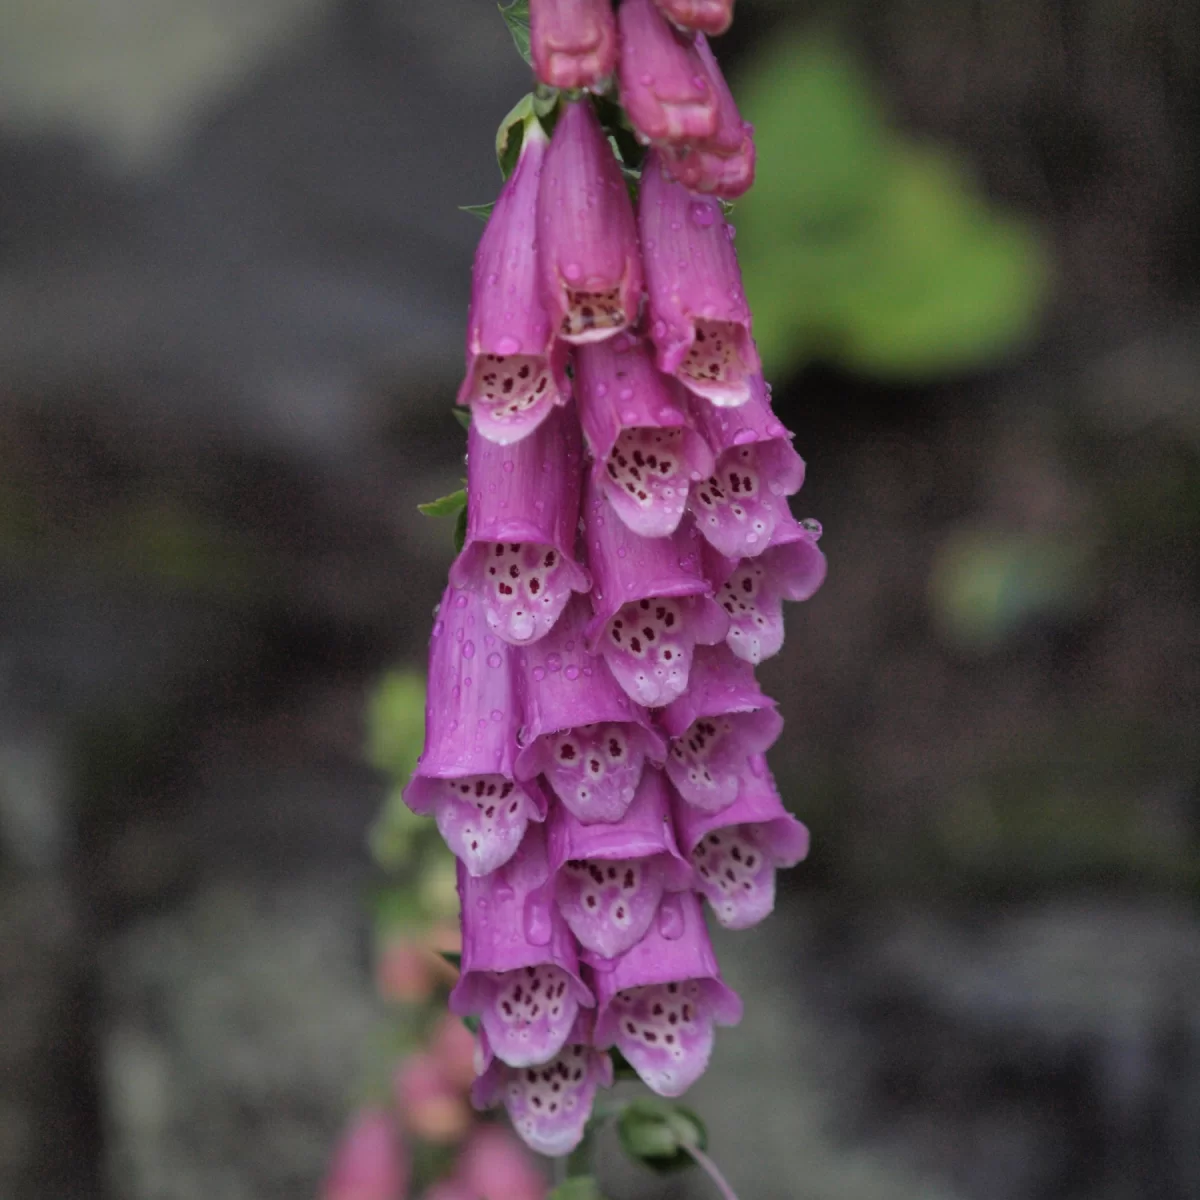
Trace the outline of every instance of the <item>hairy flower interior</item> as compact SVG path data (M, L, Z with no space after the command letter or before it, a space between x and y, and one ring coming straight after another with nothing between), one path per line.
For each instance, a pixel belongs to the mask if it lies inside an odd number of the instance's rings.
M684 512L690 482L687 464L681 454L684 429L633 427L622 431L605 463L604 485L615 510L627 526L643 536L666 536L675 531Z
M738 405L749 397L747 366L741 354L741 342L747 335L740 325L730 322L700 319L694 322L694 340L678 371L687 385L716 404Z
M696 979L627 989L616 994L612 1002L616 1017L616 1045L649 1088L661 1095L671 1097L680 1095L702 1074L708 1063L714 1041L712 1016L705 1001L702 983Z
M521 786L501 775L481 775L443 780L433 809L438 829L454 854L461 860L472 876L482 876L507 862L517 850L529 820L536 816L536 805Z
M544 356L482 354L477 357L474 366L474 385L471 391L472 401L486 408L494 421L516 421L540 403L552 404L556 393L549 365Z
M565 578L565 559L555 547L533 543L495 543L483 545L479 559L479 567L484 585L484 606L489 628L508 643L525 644L535 641L550 631L571 595L571 589Z
M667 764L667 773L675 787L686 801L707 811L716 811L733 803L736 798L740 776L745 766L746 751L740 747L735 728L738 719L732 715L698 718L680 737L673 739Z
M631 730L623 723L600 723L580 727L558 734L551 742L544 773L553 791L570 811L582 822L614 822L622 817L633 800L643 770L644 754L641 737L631 736Z
M615 679L631 699L647 708L665 706L682 694L686 688L694 647L694 640L687 632L681 603L663 598L650 598L625 604L610 621L600 648Z
M730 627L725 641L734 654L745 661L755 664L779 652L784 640L784 627L781 601L770 593L768 569L761 563L751 559L742 561L726 582L717 589L716 600L730 617Z
M503 1100L516 1130L531 1148L542 1154L557 1156L569 1153L581 1140L598 1082L593 1060L596 1053L586 1046L575 1044L567 1047L543 1065L511 1070L503 1087Z
M766 547L781 515L787 512L787 501L777 483L774 488L765 477L756 444L729 449L720 456L715 474L692 489L689 506L695 517L698 529L718 552L728 557L750 557L759 553Z
M565 289L566 309L559 334L566 340L579 343L601 340L627 326L631 317L626 311L621 293L623 289L619 286L608 291L598 292L581 291L569 288Z
M547 963L496 974L492 978L493 991L480 1016L492 1049L498 1058L512 1066L519 1067L545 1062L561 1051L578 1013L578 1002L571 988L571 979L563 969Z
M660 865L651 859L620 859L616 860L570 860L560 870L556 887L556 897L560 912L580 943L591 952L606 958L613 958L631 948L645 935L657 911L665 888Z
M775 904L775 864L766 847L763 827L755 824L744 824L713 831L706 835L691 853L698 888L708 900L720 924L734 930L749 928L769 915Z

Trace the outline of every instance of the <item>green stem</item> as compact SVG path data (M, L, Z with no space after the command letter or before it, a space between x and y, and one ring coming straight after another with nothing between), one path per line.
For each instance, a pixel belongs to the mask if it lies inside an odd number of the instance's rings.
M692 1145L684 1144L683 1147L693 1158L699 1167L707 1173L721 1193L723 1200L738 1200L736 1194L715 1163L703 1151Z

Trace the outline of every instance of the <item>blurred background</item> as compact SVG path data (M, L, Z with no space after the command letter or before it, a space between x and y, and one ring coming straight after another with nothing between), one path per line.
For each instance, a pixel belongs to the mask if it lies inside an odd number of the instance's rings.
M774 397L810 467L796 515L822 519L830 579L811 603L790 608L788 645L761 673L789 721L772 759L788 802L813 830L813 856L785 882L774 920L717 946L749 1010L690 1099L709 1121L713 1152L746 1200L1189 1200L1200 1194L1200 317L1200 8L1167 0L842 0L738 0L738 22L717 48L760 138L760 183L733 216ZM337 1130L358 1096L388 1016L372 985L371 905L382 892L367 833L389 802L390 782L364 755L366 704L387 668L423 665L428 628L452 550L448 523L418 517L414 505L457 488L464 437L449 411L459 372L475 221L456 206L491 200L499 186L491 139L529 80L491 0L0 0L0 1196L7 1200L280 1200L313 1194ZM637 1174L612 1153L600 1173L617 1200L702 1197L703 1179Z

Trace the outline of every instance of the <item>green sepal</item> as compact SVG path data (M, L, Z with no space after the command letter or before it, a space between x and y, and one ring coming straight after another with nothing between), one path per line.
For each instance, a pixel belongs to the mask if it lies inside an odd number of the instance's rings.
M463 1025L473 1034L478 1034L481 1025L480 1018L474 1015L468 1015L460 1018Z
M546 1200L606 1200L595 1177L589 1175L574 1177L563 1182L550 1193Z
M455 419L463 429L469 431L471 423L471 412L469 408L457 406L452 411Z
M444 517L457 516L466 509L467 495L465 488L430 502L419 504L418 509L423 515L431 517Z
M457 970L461 968L461 953L457 952L443 951L439 951L440 956L449 964Z
M617 1047L613 1046L609 1052L613 1067L614 1081L634 1080L639 1078L635 1069Z
M458 206L459 210L470 215L474 216L486 224L490 217L495 205L495 201L483 204L475 205L466 205Z
M468 511L465 504L458 514L455 526L453 539L456 553L461 552L465 543L467 531L467 515Z
M703 1150L708 1142L705 1127L694 1111L681 1105L656 1098L643 1098L631 1102L618 1117L617 1126L621 1145L628 1156L659 1172L678 1170L695 1163L686 1147L693 1147Z
M511 0L506 4L500 0L498 7L518 51L527 64L532 65L530 44L531 38L530 29L529 0Z

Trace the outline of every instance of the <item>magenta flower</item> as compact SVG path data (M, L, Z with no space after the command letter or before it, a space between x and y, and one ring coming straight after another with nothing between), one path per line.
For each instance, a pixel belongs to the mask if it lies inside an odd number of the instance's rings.
M615 70L617 45L616 28L610 0L529 0L530 48L537 78L549 86L568 90L601 88Z
M719 553L732 558L751 557L765 551L778 524L791 521L787 497L801 489L806 466L791 444L792 435L772 413L761 373L750 378L750 400L736 408L719 408L700 402L693 406L696 424L716 454L716 466L711 476L691 490L688 503L698 530Z
M510 1067L494 1054L486 1030L480 1033L480 1046L484 1067L472 1088L472 1102L482 1110L503 1103L519 1136L536 1152L556 1158L570 1153L581 1141L598 1087L612 1086L613 1074L610 1056L592 1047L591 1016L581 1011L564 1045L557 1055L541 1065L522 1068Z
M697 30L710 35L718 35L726 31L732 23L734 0L654 0L658 7L672 22L682 27Z
M617 516L601 491L589 480L584 499L585 534L594 578L593 617L586 630L590 649L603 655L614 678L632 700L647 707L662 707L685 692L695 645L713 645L723 640L729 628L725 612L711 600L710 586L702 573L701 541L690 523L681 525L670 537L645 538L631 532Z
M692 887L692 869L678 851L671 823L670 798L665 779L656 768L645 769L635 799L621 820L613 824L583 824L563 807L554 806L547 827L550 866L555 875L555 897L560 912L584 950L607 960L625 952L645 935L665 893Z
M672 737L666 769L672 784L687 803L709 813L719 811L734 803L749 755L764 753L779 738L784 722L774 708L774 701L760 691L751 666L735 657L726 645L699 648L695 654L688 690L662 712L662 728Z
M544 820L547 802L536 782L518 784L513 776L518 720L510 649L487 630L482 604L477 596L450 586L444 593L431 636L424 750L404 794L405 803L418 815L434 815L445 842L473 875L484 875L506 862L516 852L529 822Z
M535 120L526 125L519 162L502 189L476 251L468 326L465 377L458 393L458 404L471 406L474 426L488 439L503 444L519 440L533 430L555 406L565 403L571 393L565 372L567 357L565 347L555 341L553 323L538 290L535 226L536 201L547 152L547 138Z
M679 892L663 898L657 919L639 943L603 969L591 972L597 1000L595 1045L603 1050L615 1044L649 1088L664 1096L679 1096L705 1072L711 1054L715 1024L734 1025L741 1020L742 1005L738 996L722 982L697 898L693 892Z
M537 203L537 256L543 298L549 310L553 328L564 341L580 344L604 340L636 321L643 284L635 218L621 170L590 104L585 100L566 104L555 128L543 168Z
M618 75L622 105L642 141L657 144L687 143L711 137L717 128L717 103L695 45L695 34L675 29L650 0L623 0L618 13L620 44Z
M409 1157L398 1137L394 1122L385 1110L365 1109L355 1115L336 1147L321 1193L322 1200L405 1200L408 1194L410 1168Z
M734 406L747 402L751 393L751 378L761 367L751 333L751 320L733 244L733 230L724 217L717 199L695 196L665 173L659 156L651 152L644 165L639 196L639 218L645 265L650 335L656 347L658 367L663 373L677 377L686 388L716 405Z
M753 665L778 653L784 641L783 600L802 601L809 599L820 587L826 575L826 560L817 543L821 535L820 523L809 520L799 522L790 517L777 525L767 550L757 557L742 559L725 558L710 549L705 555L705 569L716 590L716 600L730 620L725 642L737 656Z
M596 479L620 518L634 532L647 537L664 537L674 532L683 516L691 484L712 474L714 460L706 442L693 429L672 381L657 372L644 341L627 332L600 344L578 348L574 357L580 416Z
M458 880L463 929L461 976L450 997L450 1010L461 1016L478 1015L493 1054L514 1067L546 1062L560 1051L582 1007L591 1007L595 1000L579 975L575 943L554 902L553 884L542 828L530 827L517 854L505 865L484 878L473 877L460 866Z
M614 680L604 659L587 652L584 633L592 611L585 596L577 596L569 603L550 635L520 652L517 660L524 719L515 771L519 780L542 776L567 809L582 822L618 822L632 803L646 760L661 766L666 756L665 743L639 707L632 703Z
M731 200L742 196L753 184L756 166L756 151L752 126L743 120L723 74L706 39L701 36L696 39L696 48L708 82L717 102L717 122L713 135L701 141L661 147L664 167L670 175L690 190L716 195Z
M473 424L468 439L468 508L466 544L450 571L451 584L473 591L481 598L488 628L506 642L523 645L546 636L574 591L587 592L591 578L574 559L583 462L579 426L570 407L555 410L536 430L516 444L504 446L488 441Z
M719 812L705 812L677 799L674 807L676 828L695 869L695 886L708 900L718 921L726 928L740 930L756 925L773 911L775 896L775 873L778 868L794 866L808 855L809 835L805 826L784 809L764 757L754 754L743 771L736 802Z

